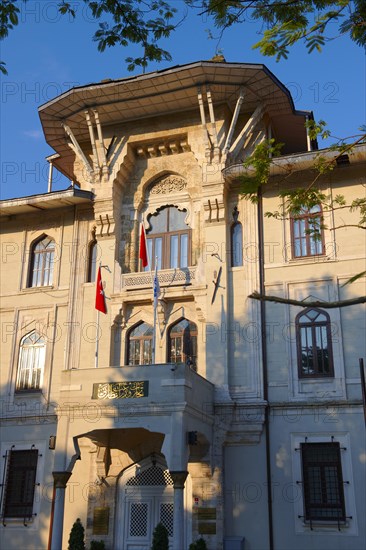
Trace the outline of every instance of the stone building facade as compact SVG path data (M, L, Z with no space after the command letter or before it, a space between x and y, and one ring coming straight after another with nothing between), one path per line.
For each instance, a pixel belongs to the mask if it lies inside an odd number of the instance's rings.
M305 211L287 220L264 217L264 212L279 210L279 192L286 186L306 187L313 181L316 144L308 139L304 124L313 114L296 110L289 92L264 65L200 62L134 77L92 84L70 90L39 108L46 141L56 152L48 160L73 182L69 189L1 202L2 250L1 329L2 453L1 539L4 548L66 548L71 525L80 517L88 540L103 540L108 550L149 550L154 527L160 521L167 527L173 550L184 550L202 535L210 550L321 548L361 550L365 540L365 431L358 359L365 356L365 312L363 304L328 309L320 304L364 295L365 278L343 287L348 278L365 269L365 240L357 212L341 209L323 213L325 226L318 241L307 230L321 210ZM364 195L366 147L361 144L340 159L318 182L326 195L355 199ZM272 161L270 183L257 204L242 198L242 162L259 142L272 137L283 143L282 156ZM248 297L254 291L321 305L303 307L259 302ZM96 273L100 265L108 313L95 313ZM143 269L138 255L141 226L146 230L151 269ZM154 328L153 288L155 264L160 287Z

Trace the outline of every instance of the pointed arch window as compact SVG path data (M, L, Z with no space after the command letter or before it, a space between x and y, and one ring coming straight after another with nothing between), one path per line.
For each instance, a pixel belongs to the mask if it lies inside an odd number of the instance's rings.
M97 242L98 241L94 240L89 244L88 255L88 267L87 282L95 282L96 278L96 274L97 254L98 250L97 246Z
M334 376L333 360L331 336L331 325L329 316L325 311L318 309L308 309L296 316L296 333L297 345L299 378L318 377L330 377Z
M152 349L153 331L153 327L147 323L143 322L131 329L128 335L127 350L127 361L128 365L147 365L152 363Z
M30 266L29 287L36 287L52 285L54 264L55 246L55 241L46 235L34 243L31 249Z
M45 339L35 331L23 337L20 343L18 366L16 384L16 392L40 390L42 386L45 362L46 346Z
M191 230L185 221L187 214L186 210L180 211L177 207L171 206L166 206L161 209L155 214L151 215L148 220L151 228L147 231L147 244L149 256L152 265L151 268L155 270L155 258L157 258L158 265L158 269L164 269L185 268L190 265L191 247ZM148 265L147 269L151 269Z
M182 319L172 326L171 326L168 332L168 362L175 363L186 362L195 370L197 370L197 326L192 322L186 319Z

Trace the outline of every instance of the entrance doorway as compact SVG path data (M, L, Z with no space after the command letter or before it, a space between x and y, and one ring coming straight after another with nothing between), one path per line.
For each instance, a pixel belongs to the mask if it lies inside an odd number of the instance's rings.
M173 502L174 498L173 489L173 481L168 471L159 464L152 465L149 458L147 467L140 466L139 468L133 467L134 475L128 477L127 472L122 476L119 494L119 501L116 519L115 542L115 550L150 550L152 544L153 534L156 525L160 522L167 528L171 546L173 539Z

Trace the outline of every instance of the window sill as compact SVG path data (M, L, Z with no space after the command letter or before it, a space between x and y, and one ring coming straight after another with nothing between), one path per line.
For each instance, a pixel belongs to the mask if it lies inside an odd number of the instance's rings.
M21 290L23 293L42 292L53 290L57 290L56 289L53 285L50 285L46 286L28 287L26 287Z
M346 520L342 520L338 521L333 519L328 521L324 520L311 520L313 521L303 519L302 522L304 527L308 528L310 530L319 529L337 531L343 528L350 528L350 523ZM351 517L347 519L352 519Z
M13 517L1 517L1 525L2 527L11 526L19 527L20 526L25 526L25 527L30 524L33 524L35 520L36 514L33 515L33 516L29 518Z
M306 381L315 382L322 382L322 381L326 382L335 378L334 374L329 374L331 375L311 375L298 377L299 382L308 382Z
M288 264L292 265L297 263L304 264L311 264L323 262L334 262L337 260L336 259L326 255L327 254L321 254L317 255L309 256L296 257L292 257L288 259Z
M14 396L15 398L20 397L38 397L42 395L43 395L42 389L33 389L29 390L15 390L14 392Z

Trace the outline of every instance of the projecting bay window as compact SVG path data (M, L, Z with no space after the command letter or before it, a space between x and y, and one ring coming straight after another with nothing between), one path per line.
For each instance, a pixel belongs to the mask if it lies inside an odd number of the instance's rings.
M172 269L187 268L190 263L190 253L191 247L190 243L191 237L191 231L185 220L187 213L184 211L179 211L177 207L168 206L158 211L158 213L149 217L150 229L147 233L147 245L151 266L147 266L144 270L155 269L155 261L157 258L157 265L158 269Z
M301 443L302 476L304 507L304 520L311 522L315 521L322 522L346 522L345 502L341 460L341 451L339 443L335 442L329 443Z

